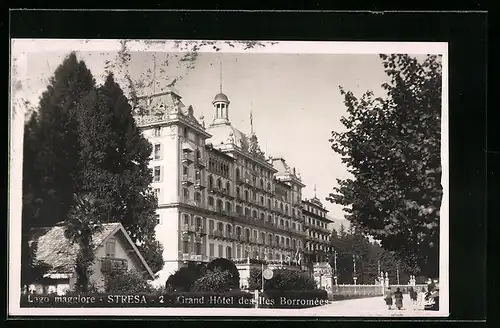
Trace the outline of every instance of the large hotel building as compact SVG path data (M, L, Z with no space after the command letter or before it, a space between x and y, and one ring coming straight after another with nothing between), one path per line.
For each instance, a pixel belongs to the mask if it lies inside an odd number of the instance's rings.
M196 119L192 107L184 105L177 91L170 89L139 99L136 120L145 136L153 145L152 159L150 163L154 176L153 187L159 201L157 213L158 224L156 229L157 239L163 244L165 265L157 280L164 283L169 276L179 268L193 263L208 262L214 258L223 257L233 260L238 268L244 287L251 267L263 264L270 266L281 266L312 271L313 263L327 261L325 256L330 246L327 211L318 198L303 199L302 190L305 186L295 169L289 167L283 158L266 157L260 148L256 134L245 135L230 123L230 101L222 91L214 97L212 102L214 113L213 121L206 127L203 118Z

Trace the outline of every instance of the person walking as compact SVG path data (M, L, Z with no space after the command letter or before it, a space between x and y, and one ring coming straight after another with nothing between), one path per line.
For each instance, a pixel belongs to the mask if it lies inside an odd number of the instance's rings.
M413 309L415 309L416 304L417 300L417 292L413 289L412 285L409 289L409 293L410 299L411 300Z
M401 309L403 306L403 293L401 292L399 286L396 290L395 294L394 292L395 304L398 310L402 310Z
M424 308L424 303L426 295L426 290L423 286L418 293L417 302L417 306L419 310L423 310Z
M384 299L389 310L391 310L391 309L393 302L392 296L391 287L388 287L384 296Z

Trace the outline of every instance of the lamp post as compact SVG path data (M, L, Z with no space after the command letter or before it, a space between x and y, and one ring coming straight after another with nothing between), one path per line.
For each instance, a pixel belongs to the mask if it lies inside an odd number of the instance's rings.
M399 272L399 266L398 264L396 268L397 278L397 285L400 285Z

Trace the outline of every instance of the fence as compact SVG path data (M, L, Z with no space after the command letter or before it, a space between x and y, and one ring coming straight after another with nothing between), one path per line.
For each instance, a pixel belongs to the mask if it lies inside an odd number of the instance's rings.
M331 299L347 298L354 297L370 297L383 296L385 289L380 285L333 285L329 294ZM392 291L395 291L398 287L405 294L409 292L410 285L390 285ZM422 288L428 288L423 284L421 285L414 285L413 288L419 290Z

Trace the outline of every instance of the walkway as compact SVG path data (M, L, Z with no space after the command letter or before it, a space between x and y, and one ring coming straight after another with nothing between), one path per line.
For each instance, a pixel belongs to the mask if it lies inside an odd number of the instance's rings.
M411 301L408 295L404 295L403 304L403 309L398 310L393 307L392 311L388 309L382 296L350 300L336 301L330 304L318 307L304 309L300 310L300 315L319 316L381 316L385 317L404 316L434 316L438 315L437 311L426 311L419 309L414 309Z

